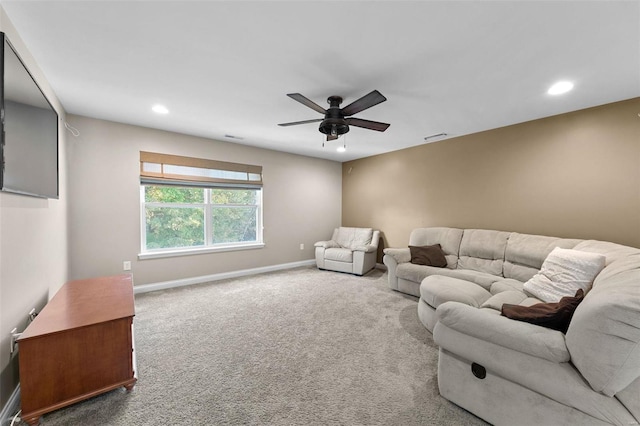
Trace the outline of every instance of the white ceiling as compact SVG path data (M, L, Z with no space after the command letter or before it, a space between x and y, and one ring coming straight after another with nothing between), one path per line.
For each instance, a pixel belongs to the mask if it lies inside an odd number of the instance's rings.
M426 136L443 132L453 137L640 96L640 1L188 1L0 1L4 9L48 79L67 112L333 160L346 161L422 144ZM283 128L276 123L322 118L320 114L285 96L298 91L324 108L329 95L341 95L345 106L375 88L389 100L355 116L392 124L384 133L352 127L346 138L347 152L338 154L335 149L344 139L323 144L317 123ZM555 97L546 94L549 85L564 78L575 83L573 92ZM166 104L171 113L162 117L150 111L154 103Z

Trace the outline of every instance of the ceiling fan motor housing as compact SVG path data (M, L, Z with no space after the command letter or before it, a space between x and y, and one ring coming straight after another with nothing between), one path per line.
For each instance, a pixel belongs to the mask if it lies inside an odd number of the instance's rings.
M327 101L330 105L325 115L325 119L320 123L319 130L322 134L337 136L347 133L349 128L344 117L341 113L339 105L342 103L343 99L338 96L332 96L327 99Z

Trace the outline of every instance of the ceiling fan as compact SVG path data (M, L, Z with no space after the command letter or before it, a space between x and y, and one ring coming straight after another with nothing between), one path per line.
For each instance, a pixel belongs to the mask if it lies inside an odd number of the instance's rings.
M347 133L350 125L372 130L383 132L390 126L390 124L350 117L351 116L387 100L379 91L375 90L355 101L343 108L339 108L343 100L341 96L330 96L327 100L330 106L326 110L301 94L298 93L286 94L291 98L316 111L324 115L324 118L285 123L278 124L280 126L288 126L320 122L319 131L327 136L327 141L335 140L341 135Z

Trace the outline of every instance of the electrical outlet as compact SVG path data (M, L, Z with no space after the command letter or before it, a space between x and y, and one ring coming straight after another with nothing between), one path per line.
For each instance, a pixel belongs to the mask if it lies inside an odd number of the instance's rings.
M10 343L10 354L12 355L14 352L16 344L17 339L21 336L17 332L17 328L13 328L11 331L10 336L11 336Z
M304 250L304 245L302 242L300 245L300 250Z
M124 261L123 264L123 270L126 271L130 271L131 269L131 261Z

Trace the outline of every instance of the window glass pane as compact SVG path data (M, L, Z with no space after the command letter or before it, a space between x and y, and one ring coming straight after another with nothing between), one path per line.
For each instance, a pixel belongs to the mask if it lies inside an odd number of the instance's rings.
M204 237L204 208L188 208L146 207L146 245L147 249L153 249L179 247L188 247L201 246L205 244Z
M170 186L145 186L145 202L179 203L189 204L196 203L204 203L204 188L198 188L176 187Z
M249 205L256 204L256 200L257 190L253 189L211 189L211 202L214 204L242 204Z
M212 219L213 226L212 239L214 244L234 242L249 242L256 241L256 212L257 208L253 206L247 207L212 207Z

